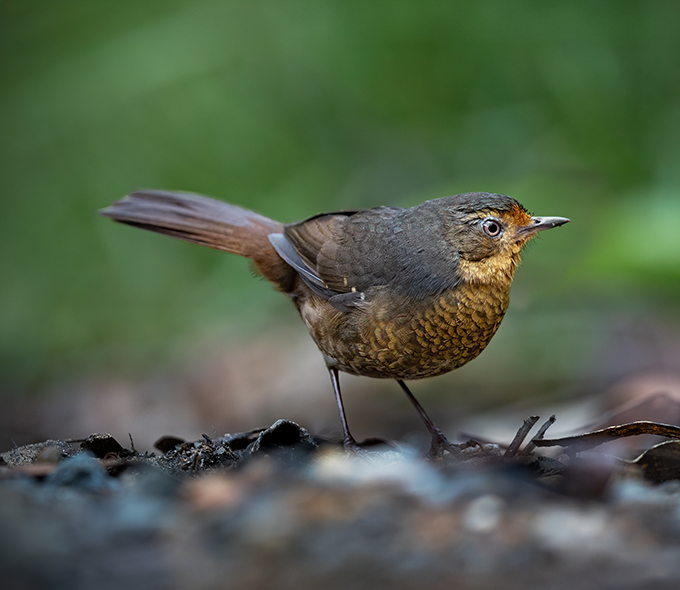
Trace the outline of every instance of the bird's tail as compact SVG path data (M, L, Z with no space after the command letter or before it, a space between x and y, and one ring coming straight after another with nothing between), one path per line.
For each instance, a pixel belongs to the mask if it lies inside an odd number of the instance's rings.
M122 223L171 236L194 243L243 256L253 260L258 271L284 291L288 291L296 272L280 258L269 241L269 234L283 232L283 224L246 209L221 201L190 193L174 192L158 190L144 190L134 192L105 209L101 210L100 214Z

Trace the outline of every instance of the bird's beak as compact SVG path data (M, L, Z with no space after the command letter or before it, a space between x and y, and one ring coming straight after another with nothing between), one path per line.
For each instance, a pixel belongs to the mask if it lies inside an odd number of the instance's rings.
M569 222L570 219L562 217L532 217L530 224L519 229L519 233L528 236L533 235L540 231L560 226Z

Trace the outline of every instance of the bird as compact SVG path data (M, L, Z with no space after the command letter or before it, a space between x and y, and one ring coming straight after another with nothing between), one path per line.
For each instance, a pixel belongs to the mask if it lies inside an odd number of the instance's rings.
M101 215L122 223L252 259L255 270L291 299L326 365L340 416L345 450L363 452L349 429L340 387L339 373L395 380L409 399L431 435L429 457L458 453L459 447L450 442L413 395L404 381L435 377L461 367L478 356L494 336L508 307L511 285L525 245L540 232L570 222L566 217L533 217L516 199L503 194L473 192L429 200L411 208L384 206L367 209L322 213L287 225L236 205L194 193L159 190L138 190L100 211Z

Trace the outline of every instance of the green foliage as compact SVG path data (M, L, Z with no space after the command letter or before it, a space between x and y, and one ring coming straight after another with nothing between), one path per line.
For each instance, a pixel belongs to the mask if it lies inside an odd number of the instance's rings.
M0 186L3 194L0 221L0 368L3 386L33 384L58 374L60 368L113 358L143 363L194 331L238 329L250 322L261 328L287 303L248 275L244 261L115 225L96 216L96 210L138 187L192 190L235 202L288 222L323 210L391 204L409 206L425 199L476 189L512 194L537 214L570 216L574 222L531 250L516 289L540 297L558 282L563 293L642 287L646 298L677 291L680 280L679 208L680 142L680 3L655 1L599 2L480 1L475 3L380 1L315 2L27 1L0 2Z

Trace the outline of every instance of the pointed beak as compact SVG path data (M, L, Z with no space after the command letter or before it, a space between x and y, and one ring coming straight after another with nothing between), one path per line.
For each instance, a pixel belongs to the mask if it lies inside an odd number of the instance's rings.
M526 235L533 235L540 231L560 226L568 223L570 219L562 217L532 217L531 222L529 225L520 228L519 233Z

